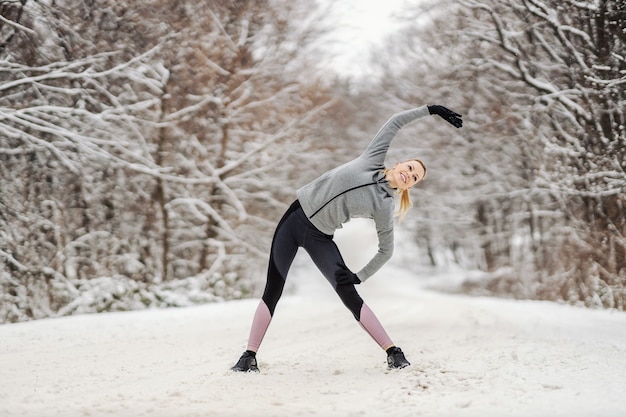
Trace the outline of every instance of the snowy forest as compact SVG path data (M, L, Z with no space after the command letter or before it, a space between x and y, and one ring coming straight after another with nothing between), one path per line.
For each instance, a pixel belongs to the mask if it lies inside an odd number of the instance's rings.
M302 0L173 1L157 0L0 0L0 324L82 313L172 307L258 296L263 286L273 228L299 188L323 172L358 155L391 114L425 104L443 104L463 114L464 127L456 131L431 117L404 129L393 144L388 160L417 155L428 164L429 177L412 191L414 205L401 227L409 232L412 257L406 257L407 268L450 268L471 271L457 290L467 293L563 302L594 308L626 309L626 5L623 0L473 0L412 2L398 19L398 28L371 57L372 77L352 77L336 74L324 65L333 20L327 3Z

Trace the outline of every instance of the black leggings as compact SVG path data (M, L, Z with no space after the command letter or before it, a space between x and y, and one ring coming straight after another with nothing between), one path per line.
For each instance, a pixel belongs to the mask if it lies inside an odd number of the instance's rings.
M280 221L277 227L273 238L269 262L266 286L262 298L272 316L283 291L287 275L299 247L303 247L307 252L317 267L331 284L345 305L352 313L356 320L360 320L361 309L363 301L353 285L346 285L336 286L335 272L341 268L346 268L344 261L337 246L333 240L333 236L322 233L309 221L302 209L297 199L290 207Z

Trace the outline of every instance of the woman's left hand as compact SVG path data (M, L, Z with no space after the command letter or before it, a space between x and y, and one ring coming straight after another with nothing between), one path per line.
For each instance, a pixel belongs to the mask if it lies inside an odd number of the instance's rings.
M463 116L449 109L444 106L438 105L429 105L428 108L430 115L436 114L438 115L448 122L454 126L458 128L462 127L463 122L461 118Z

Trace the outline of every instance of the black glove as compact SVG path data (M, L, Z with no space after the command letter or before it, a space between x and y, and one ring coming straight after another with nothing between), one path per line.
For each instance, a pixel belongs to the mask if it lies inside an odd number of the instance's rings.
M335 272L335 276L337 284L338 285L360 284L361 280L357 277L358 276L346 268L341 268Z
M451 124L459 129L463 123L461 117L463 116L443 106L439 105L429 105L428 108L430 115L436 114L438 115Z

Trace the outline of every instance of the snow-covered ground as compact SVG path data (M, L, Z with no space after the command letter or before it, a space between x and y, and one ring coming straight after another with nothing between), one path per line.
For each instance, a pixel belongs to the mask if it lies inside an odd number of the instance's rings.
M357 324L319 274L299 255L294 274L290 276L292 293L283 297L258 355L261 374L238 374L228 371L244 349L257 300L235 301L189 308L76 316L0 326L0 416L64 417L95 416L207 417L212 416L421 416L620 417L626 415L626 314L621 312L589 310L545 302L516 301L441 294L423 288L415 275L391 264L360 287L360 292L413 365L402 370L387 371L384 353ZM351 246L352 254L364 254L363 247Z

